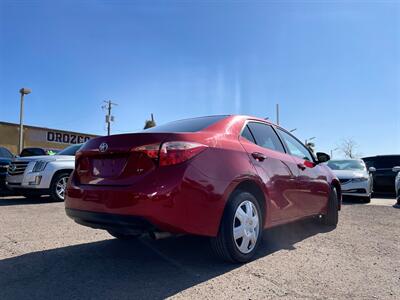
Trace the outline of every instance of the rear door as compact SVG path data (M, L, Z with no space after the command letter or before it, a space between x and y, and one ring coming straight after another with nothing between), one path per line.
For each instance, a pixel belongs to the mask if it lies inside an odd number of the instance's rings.
M269 124L253 121L249 121L242 131L240 141L250 158L265 186L268 194L267 195L268 199L271 204L270 211L271 223L278 223L282 221L296 218L298 215L298 209L295 204L294 194L293 192L295 189L296 171L292 158L286 153L283 145L273 128Z
M320 213L326 206L330 190L330 186L324 173L321 169L322 167L316 163L312 154L302 143L289 133L279 128L276 129L278 133L295 161L298 172L297 181L297 186L295 199L301 215L306 216Z

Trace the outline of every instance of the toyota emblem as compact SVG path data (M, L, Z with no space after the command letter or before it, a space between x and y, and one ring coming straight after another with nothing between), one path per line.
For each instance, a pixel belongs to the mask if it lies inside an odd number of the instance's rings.
M104 142L100 144L99 149L100 152L106 152L108 148L108 144Z

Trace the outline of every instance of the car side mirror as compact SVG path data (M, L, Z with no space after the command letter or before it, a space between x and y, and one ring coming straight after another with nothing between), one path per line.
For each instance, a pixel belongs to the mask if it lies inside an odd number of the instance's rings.
M392 171L398 173L396 172L400 172L400 166L396 166L392 168Z
M330 160L330 156L328 154L321 152L317 152L316 155L319 163L321 163L326 162Z
M369 167L368 170L370 173L376 172L376 168L374 167Z

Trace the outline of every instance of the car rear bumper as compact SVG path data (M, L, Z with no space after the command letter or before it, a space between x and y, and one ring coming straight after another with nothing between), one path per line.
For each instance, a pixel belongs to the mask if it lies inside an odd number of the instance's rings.
M143 218L139 217L123 215L119 215L104 213L99 213L66 208L66 214L76 222L79 224L93 228L98 229L115 230L119 232L130 233L139 233L151 231L155 231L157 228L152 224Z
M225 201L224 193L228 186L228 182L212 180L195 168L182 165L175 166L173 172L167 168L158 172L152 177L129 186L84 185L80 185L75 182L73 173L67 189L65 204L66 209L97 213L106 218L113 220L118 216L143 220L157 230L175 233L184 233L208 236L217 236L220 220L224 209ZM112 229L115 224L108 222L89 221L85 223L85 218L81 218L81 224L91 227L105 229ZM129 224L128 228L134 229Z

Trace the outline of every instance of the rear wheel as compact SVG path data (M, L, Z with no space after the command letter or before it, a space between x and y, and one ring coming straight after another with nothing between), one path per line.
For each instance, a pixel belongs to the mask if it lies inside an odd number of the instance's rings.
M327 215L322 216L322 223L328 226L337 226L338 222L338 209L339 207L337 191L335 187L332 187L328 203Z
M121 240L130 240L135 239L141 235L137 234L130 234L122 233L117 231L107 230L108 233L114 237Z
M211 245L216 255L225 260L233 262L247 262L253 257L260 243L262 235L262 215L259 204L255 197L250 193L243 191L235 191L225 209L217 237L211 239Z
M65 197L65 192L67 184L68 179L71 173L67 172L61 172L63 173L58 173L53 179L50 188L50 193L52 198L56 201L64 201Z

